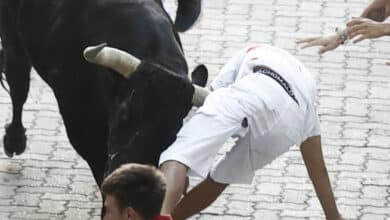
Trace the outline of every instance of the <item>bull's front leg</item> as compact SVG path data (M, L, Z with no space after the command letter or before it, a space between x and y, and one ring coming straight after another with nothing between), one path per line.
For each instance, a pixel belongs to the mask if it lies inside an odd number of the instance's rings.
M11 123L7 124L5 128L4 143L4 149L7 156L11 158L14 154L18 155L24 152L26 147L26 140L25 129L22 123L22 112L23 106L26 100L29 89L30 77L31 63L20 41L20 36L16 28L18 27L17 20L19 4L19 0L11 0L5 1L0 1L0 31L1 41L3 48L2 59L3 67L8 85L12 103L13 111L12 119Z
M11 123L7 124L5 128L5 134L3 139L5 152L8 157L13 157L14 154L18 155L24 152L26 147L26 140L25 129L22 123L22 110L28 94L29 89L31 65L26 55L21 48L16 48L15 45L6 45L7 43L3 41L4 47L4 55L3 59L4 61L5 74L7 81L12 102L12 119Z

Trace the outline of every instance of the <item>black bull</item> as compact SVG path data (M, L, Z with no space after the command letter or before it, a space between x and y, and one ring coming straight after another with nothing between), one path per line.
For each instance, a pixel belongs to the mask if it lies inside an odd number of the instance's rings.
M4 150L9 157L23 153L26 146L25 130L22 123L22 111L29 89L30 70L33 66L42 78L52 89L57 100L69 140L75 149L88 163L96 181L100 186L105 173L110 172L121 164L128 162L133 162L156 165L161 152L173 142L184 118L190 109L194 87L188 78L188 68L183 53L179 37L172 22L159 0L0 0L0 36L2 40L3 49L0 59L0 66L4 71L10 90L13 108L12 122L7 125L4 140ZM87 46L99 44L103 42L130 53L143 61L131 78L127 79L111 69L89 63L83 57L83 51ZM206 68L198 68L198 81L205 85ZM179 0L179 5L186 1Z

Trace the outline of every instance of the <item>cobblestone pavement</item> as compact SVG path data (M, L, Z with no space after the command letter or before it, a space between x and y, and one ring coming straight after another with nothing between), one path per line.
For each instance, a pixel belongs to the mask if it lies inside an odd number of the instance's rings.
M204 0L203 18L193 29L182 36L187 57L191 67L198 63L208 64L212 79L225 61L236 51L249 43L267 43L285 48L299 58L311 69L317 80L319 93L319 106L323 135L324 151L328 168L339 206L346 219L390 219L390 78L388 74L390 68L384 65L386 58L390 58L390 43L388 39L363 42L358 45L349 45L340 48L321 57L316 54L317 49L299 50L293 41L299 37L331 32L351 17L360 13L367 1L363 0ZM25 109L23 121L28 130L28 149L23 155L9 160L1 151L0 156L0 219L98 219L101 202L100 195L86 164L74 151L68 142L53 94L37 75L33 72L30 93ZM192 219L233 219L241 220L258 219L272 220L277 219L324 219L323 215L297 148L293 147L290 151L259 172L252 185L235 185L230 187L213 206ZM0 90L0 127L10 120L11 114L10 98L4 90ZM167 0L168 10L173 11L174 6L171 0ZM0 135L4 135L4 128L0 129Z

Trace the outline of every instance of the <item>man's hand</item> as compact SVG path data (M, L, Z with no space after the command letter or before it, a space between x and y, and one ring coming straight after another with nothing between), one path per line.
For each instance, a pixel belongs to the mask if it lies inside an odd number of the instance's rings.
M301 48L302 49L315 46L320 46L319 53L320 54L322 54L326 52L334 49L338 47L342 42L341 38L336 34L331 34L333 35L314 37L306 38L297 40L296 43L302 45Z
M356 37L358 38L352 42L357 43L366 39L371 39L380 37L386 35L390 34L390 24L388 23L384 23L378 22L365 18L354 18L349 22L347 24L347 32L348 36L352 39Z

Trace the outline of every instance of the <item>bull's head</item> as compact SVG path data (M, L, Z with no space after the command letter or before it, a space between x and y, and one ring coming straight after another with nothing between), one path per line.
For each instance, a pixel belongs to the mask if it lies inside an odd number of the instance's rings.
M159 65L154 64L142 61L132 55L120 50L102 45L87 48L84 52L85 58L90 62L95 63L113 70L126 78L126 88L121 90L120 94L116 98L115 105L112 109L110 117L110 131L108 143L108 157L106 173L110 173L121 164L129 162L152 164L157 164L160 153L175 140L176 134L182 125L183 118L186 116L192 105L201 105L208 93L205 89L191 83L187 78L174 73ZM207 80L207 69L203 66L199 66L193 74L204 84Z

